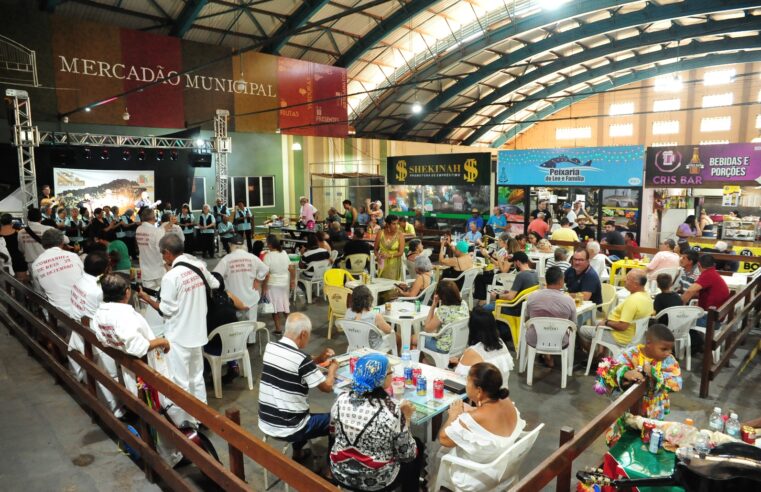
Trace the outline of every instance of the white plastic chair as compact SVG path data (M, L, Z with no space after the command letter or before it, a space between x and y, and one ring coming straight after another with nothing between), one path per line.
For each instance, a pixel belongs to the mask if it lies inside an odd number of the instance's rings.
M658 275L663 274L668 274L672 279L672 286L675 280L679 278L680 268L676 267L674 268L667 268L659 269L648 276L653 277L647 281L645 291L650 293L652 295L659 293L659 289L657 285L656 279Z
M540 424L533 430L521 433L519 439L503 452L493 461L489 463L478 463L458 457L451 452L442 457L433 492L437 492L443 487L455 491L459 491L451 481L451 476L454 468L465 469L480 477L493 477L496 471L497 481L493 483L485 483L482 491L502 491L511 489L519 479L519 472L523 462L534 444L544 424Z
M259 341L259 354L262 355L265 347L270 340L270 335L265 323L260 321L256 321L251 333L247 341L248 345L257 343L257 334L260 334Z
M526 321L526 329L533 327L536 333L536 347L527 346L527 385L532 387L533 377L533 367L536 354L561 355L561 388L565 389L568 373L572 373L575 342L576 324L570 320L547 317L537 317ZM569 344L564 349L562 345L564 336L569 332Z
M365 272L367 265L370 260L370 256L365 254L360 253L346 256L340 263L342 268L348 271L353 275L359 275Z
M253 390L253 379L250 359L250 355L247 348L247 340L255 325L254 321L241 321L222 325L213 330L208 336L208 340L212 340L213 337L219 335L221 342L221 351L219 356L203 352L203 355L209 363L212 371L212 376L214 388L214 394L216 398L222 398L221 368L223 363L240 360L244 376L248 381L249 390Z
M339 253L337 249L336 251L335 249L330 252L330 257L329 261L331 265L334 264L334 263L337 258Z
M395 331L388 334L384 333L372 323L366 321L341 319L336 321L336 326L344 331L348 341L347 353L363 348L370 348L370 333L375 332L382 341L381 345L374 349L384 352L389 352L393 355L397 355L397 349Z
M418 348L421 352L429 355L434 361L435 367L447 369L451 357L460 356L464 352L467 347L468 336L469 332L468 326L469 318L465 318L441 327L437 333L429 333L422 330L418 335ZM442 353L426 348L425 343L427 338L434 339L439 338L446 330L451 330L452 336L452 342L448 353Z
M686 352L686 366L687 370L691 370L691 349L690 330L696 326L696 321L706 313L702 308L693 306L676 306L664 309L655 315L655 319L660 319L666 315L668 318L667 326L674 336L675 340L675 356L681 359L682 351Z
M496 289L500 285L505 289L509 289L513 282L516 276L515 272L507 272L503 273L495 273L492 281L491 286L492 290Z
M614 308L617 302L617 291L614 285L607 284L601 284L602 304L597 305L596 308L599 308L602 312L602 316L606 319L610 311L610 310Z
M649 323L650 317L644 317L634 321L635 325L635 333L631 341L625 346L619 345L613 338L610 333L613 329L601 326L597 328L595 335L591 343L588 361L585 374L588 375L595 355L597 346L600 345L606 348L612 352L612 357L615 357L623 351L627 346L639 344L643 338Z
M467 301L469 309L473 310L473 287L476 276L481 273L482 270L478 268L471 268L463 272L457 277L450 280L457 282L461 279L463 279L463 285L460 293L462 299Z
M400 301L406 301L413 302L419 300L421 301L421 304L426 306L430 304L431 299L436 288L436 282L432 282L429 286L421 291L417 296L411 297L400 297L395 300Z
M303 272L312 272L311 278L304 276L300 276L296 279L298 284L302 284L306 293L308 304L312 303L313 288L316 287L318 297L320 294L321 288L323 284L323 277L325 273L331 266L328 259L316 262L310 263L308 267Z
M268 444L270 440L275 441L278 447L274 449L278 449L283 454L287 456L292 453L292 443L278 439L278 438L268 436L267 434L263 434L262 441ZM271 484L269 484L269 476L268 469L263 466L264 478L264 490L267 491L273 486L282 480L278 478ZM289 492L290 488L288 484L284 482L284 486L285 492ZM282 444L282 448L278 446Z

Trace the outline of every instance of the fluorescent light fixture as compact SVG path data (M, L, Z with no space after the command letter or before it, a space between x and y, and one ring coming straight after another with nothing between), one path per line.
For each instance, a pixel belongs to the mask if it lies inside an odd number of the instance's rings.
M655 142L650 145L653 147L673 147L678 145L678 143L676 142Z
M708 132L729 131L731 128L731 116L725 116L723 117L707 117L701 119L700 130L702 132Z
M655 81L654 88L656 92L679 92L682 88L682 80L680 76L671 74L667 75L656 77Z
M653 112L675 111L679 110L681 106L681 102L679 98L675 98L673 99L667 99L655 100L653 104Z
M634 114L634 102L624 102L620 103L615 103L610 105L609 110L609 116L624 115Z
M726 84L733 82L737 71L733 68L729 69L726 69L710 71L704 74L704 86L712 86Z
M588 127L562 128L556 128L556 140L566 140L587 139L591 138L591 127L587 126Z
M300 143L298 142L294 142L292 145L292 150L295 151L301 151L302 149L302 147Z
M703 140L705 141L700 141L700 145L715 145L728 144L730 140Z
M633 135L633 123L627 123L625 124L614 124L609 126L609 137L628 137Z
M702 101L702 107L707 108L729 106L733 103L733 93L731 92L721 94L709 95L703 96Z
M654 135L658 135L675 134L679 133L679 121L675 120L669 121L657 121L653 122L652 127L652 132Z

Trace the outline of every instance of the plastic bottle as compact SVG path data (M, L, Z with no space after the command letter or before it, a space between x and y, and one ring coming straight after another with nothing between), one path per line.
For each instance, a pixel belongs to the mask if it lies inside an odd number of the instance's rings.
M720 432L724 432L724 423L720 407L714 407L713 412L709 418L709 428L714 431Z
M526 243L525 248L525 253L528 255L530 253L530 249L531 247L529 243Z
M726 434L737 439L740 439L741 435L740 431L741 427L737 414L733 412L730 416L729 420L726 422L725 431Z
M708 454L710 450L710 441L707 434L703 431L700 431L697 435L695 441L694 447L695 451L701 454Z

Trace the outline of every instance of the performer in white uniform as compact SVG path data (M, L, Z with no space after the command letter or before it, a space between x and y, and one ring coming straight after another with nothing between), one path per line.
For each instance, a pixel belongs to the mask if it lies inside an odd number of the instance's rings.
M207 293L204 281L195 271L178 263L186 263L196 267L212 289L219 287L219 283L206 268L205 264L191 255L183 253L183 240L173 234L167 234L161 239L159 246L165 261L171 268L163 277L161 285L161 297L160 304L141 291L140 298L158 310L164 319L165 336L173 346L167 358L174 382L205 403L207 402L205 383L203 377L203 347L207 342L206 316L207 312Z
M68 315L71 311L71 288L82 276L85 271L80 257L74 253L62 250L65 236L63 232L55 228L48 228L41 237L42 245L46 250L31 264L31 275L35 289L46 297L50 303Z
M27 227L19 231L18 236L19 247L25 258L29 267L44 251L44 247L41 242L41 238L45 231L56 228L41 224L42 215L39 209L29 209L27 217L28 224ZM62 243L68 244L69 240L66 237ZM40 238L39 242L35 237ZM32 232L30 233L27 228Z
M93 321L93 329L99 341L105 345L139 358L147 356L149 366L166 377L171 378L171 370L167 363L167 355L170 351L170 342L163 338L157 338L144 318L129 304L131 293L129 283L125 277L117 274L107 274L102 277L101 282L103 293L103 301L95 314ZM195 424L195 420L161 393L159 399L160 404L175 425L180 426L186 421ZM167 443L160 435L156 448L172 467L182 459L181 453ZM138 391L135 374L122 366L125 387L137 397Z
M136 239L139 250L139 262L141 270L141 277L143 285L150 289L157 290L161 284L161 279L165 273L164 262L159 247L159 242L166 232L164 228L160 228L156 226L156 218L154 210L150 209L145 209L141 217L141 223L136 230Z
M257 321L258 305L260 298L260 285L269 272L269 267L262 262L259 258L247 251L242 237L236 236L231 243L231 253L220 259L214 271L222 275L227 289L242 301L245 305L249 307L247 319L253 321ZM248 342L252 344L255 340L255 332L252 333Z

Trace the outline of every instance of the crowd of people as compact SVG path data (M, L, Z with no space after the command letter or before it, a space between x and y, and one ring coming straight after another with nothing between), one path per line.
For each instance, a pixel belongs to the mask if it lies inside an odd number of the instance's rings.
M46 297L52 305L93 331L103 344L147 361L201 402L206 402L203 352L219 353L219 340L207 340L212 328L237 320L257 320L261 300L271 303L275 334L283 335L265 347L259 390L258 427L267 436L292 443L295 461L306 459L305 444L314 437L329 436L329 473L336 482L351 489L382 490L399 485L404 490L418 490L424 444L411 435L412 405L389 397L391 367L389 357L375 353L358 359L351 388L338 397L329 413L310 413L309 389L333 392L337 365L331 348L314 357L304 352L312 333L312 319L303 313L290 313L291 297L299 279L309 277L311 265L353 266L361 256L368 267L374 252L378 276L399 282L383 301L401 297L414 300L433 288L432 302L420 332L434 336L412 336L411 346L449 355L453 338L452 326L467 319L468 348L450 357L450 368L467 380L467 404L454 403L438 434L439 444L470 460L487 463L515 442L526 424L509 396L507 382L514 363L509 348L517 349L508 326L496 320L495 312L519 317L524 297L527 318L554 317L578 323L579 350L589 350L591 342L603 330L603 338L621 349L613 362L622 368L618 387L652 376L631 361L648 361L660 382L648 397L647 414L660 419L668 412L668 393L682 387L678 364L672 355L674 338L663 324L651 325L643 343L633 345L637 322L667 308L686 304L696 298L699 307L720 306L730 295L712 256L680 248L676 241L665 240L646 268L627 272L624 287L628 295L598 318L578 320L577 299L603 306L602 288L613 251L605 255L605 245L626 245L626 239L609 222L600 243L583 232L584 209L574 204L552 232L541 202L525 236L508 234L498 208L486 222L476 210L462 231L442 233L438 250L439 277L434 277L431 253L415 235L422 223L383 213L377 201L357 209L346 199L342 213L329 209L325 231L307 233L297 269L279 238L269 234L265 242L252 240L252 214L241 202L232 210L218 200L213 208L205 206L197 219L184 204L178 213L145 205L136 217L132 210L96 209L92 218L74 208L29 209L27 225L19 229L8 214L0 216L0 258L5 254L7 268ZM354 288L345 318L372 323L383 336L393 334L395 328L373 309L374 296L365 285ZM453 482L466 489L490 479L456 468ZM106 388L98 384L98 394L118 418L130 415ZM541 279L529 255L533 250L553 252ZM178 425L195 420L164 398L161 405L173 409L168 416ZM227 253L212 268L191 253L198 251L208 258L216 255L215 237ZM319 211L302 196L300 218L305 222L319 220ZM464 277L477 263L483 266L469 287L473 305L463 296ZM114 360L97 350L96 361L117 380ZM172 466L182 457L165 443L158 450ZM514 273L510 286L492 288L495 274ZM209 305L213 291L224 293L227 309ZM83 340L74 332L69 341L70 350L84 351ZM537 332L531 327L525 334L527 346L537 345ZM83 381L84 371L71 359L72 372ZM124 383L136 393L134 375L126 374ZM661 291L653 298L647 282L655 282ZM368 236L362 224L383 226ZM556 363L550 355L540 359L551 369ZM228 365L228 376L236 376L238 367ZM701 350L701 340L696 336L691 348ZM546 240L565 241L557 248ZM400 336L395 335L397 348L402 349ZM676 277L661 272L672 268ZM562 342L570 344L570 331Z

